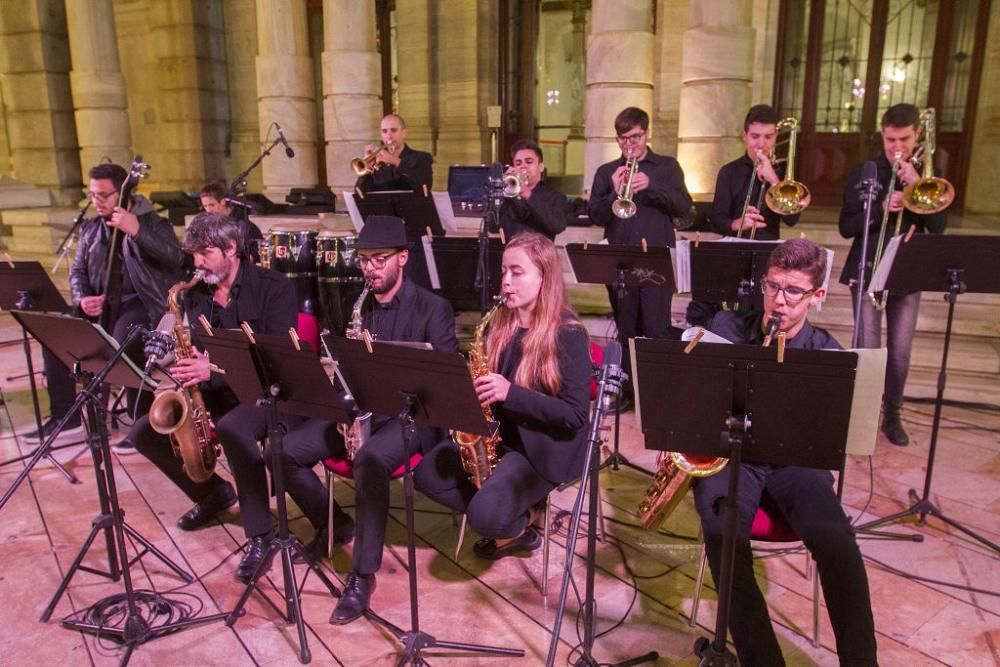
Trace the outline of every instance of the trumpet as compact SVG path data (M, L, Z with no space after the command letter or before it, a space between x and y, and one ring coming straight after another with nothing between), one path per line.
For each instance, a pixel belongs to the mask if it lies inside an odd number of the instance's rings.
M512 167L508 167L504 174L503 183L504 184L502 193L505 198L511 198L518 197L526 184L527 176L525 172L521 171L514 171Z
M635 215L637 208L632 198L632 184L634 177L638 170L638 159L634 157L628 157L626 160L627 173L617 198L612 205L612 212L618 219L629 219Z
M352 169L356 175L361 176L373 173L379 169L383 163L378 161L377 155L382 151L387 149L390 153L394 151L393 144L388 144L381 142L374 151L360 158L356 158L352 159L350 164Z

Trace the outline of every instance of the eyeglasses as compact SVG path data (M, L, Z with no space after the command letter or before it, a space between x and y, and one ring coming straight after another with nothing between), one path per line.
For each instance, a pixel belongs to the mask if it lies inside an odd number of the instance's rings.
M641 131L626 135L618 135L617 138L619 142L624 143L636 143L642 140L647 131L643 130Z
M814 293L817 289L804 290L799 287L791 285L783 286L773 281L767 280L761 281L761 288L764 295L770 298L776 297L779 292L783 293L786 304L793 306L801 302L805 297Z
M371 256L358 255L358 261L362 268L365 268L369 265L373 265L375 269L380 269L384 268L389 258L398 254L401 251L399 250L386 254Z
M112 197L117 195L119 193L116 191L111 191L102 193L94 192L87 192L86 197L92 200L96 200L105 201Z

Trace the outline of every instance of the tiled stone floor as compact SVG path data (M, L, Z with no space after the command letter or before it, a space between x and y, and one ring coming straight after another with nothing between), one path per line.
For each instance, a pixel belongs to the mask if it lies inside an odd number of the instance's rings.
M0 665L54 664L107 666L120 660L120 650L109 642L61 628L58 620L124 588L121 583L78 572L49 624L37 620L86 536L98 505L89 452L79 445L56 454L82 481L70 486L50 464L41 462L0 512L0 644ZM1000 565L996 555L932 518L927 526L906 525L893 528L924 534L923 544L864 540L882 665L1000 665ZM598 545L597 607L598 633L594 654L600 662L615 662L651 650L660 652L659 665L695 665L691 644L713 625L715 592L706 590L696 629L687 625L698 561L697 522L689 498L658 535L638 530L632 513L648 479L625 469L601 473L602 501L609 541ZM416 526L421 629L445 640L525 648L528 657L519 660L432 650L425 655L434 664L475 665L542 664L548 649L562 575L568 518L559 518L548 576L548 603L541 598L542 556L489 563L475 559L470 536L457 563L452 559L458 533L454 517L418 495ZM199 580L188 586L149 554L131 568L136 587L170 591L202 606L201 615L230 610L243 589L232 577L242 536L238 512L229 512L221 522L191 534L178 530L173 522L190 504L153 466L138 456L113 457L119 492L128 523ZM994 541L1000 540L1000 414L946 407L931 496L943 511ZM139 645L131 659L134 665L297 665L295 632L256 593L232 629L217 621ZM907 505L907 489L922 485L928 449L932 407L908 404L905 415L914 443L901 450L880 439L874 457L849 460L844 500L848 514L866 519L887 515ZM759 573L789 665L836 665L832 634L824 611L821 615L821 647L815 650L805 637L812 629L811 586L804 576L804 558L800 552L757 559ZM393 665L400 646L385 631L364 619L342 628L326 623L335 602L313 575L303 589L303 609L314 664ZM401 627L410 627L401 484L394 483L385 559L373 600L374 610ZM0 456L5 460L30 449L12 433L31 422L26 380L19 344L0 345L0 370L5 406L0 409ZM656 455L643 449L632 412L622 418L622 451L634 461L651 469ZM556 664L565 664L579 641L574 621L578 603L571 593ZM329 570L339 583L349 568L349 548L336 551ZM103 540L96 541L85 562L93 567L107 566ZM336 483L337 499L352 511L353 490L349 482ZM311 529L292 505L292 528L304 539L311 538ZM0 318L0 342L20 336L8 315ZM0 489L7 490L21 466L0 466ZM280 603L280 572L274 568L264 588ZM571 508L576 488L553 495L554 508ZM580 558L572 573L581 592L584 580ZM968 593L931 580L968 585L981 590Z

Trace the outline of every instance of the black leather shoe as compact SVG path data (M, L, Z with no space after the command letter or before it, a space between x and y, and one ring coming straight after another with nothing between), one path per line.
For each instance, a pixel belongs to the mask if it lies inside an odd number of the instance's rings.
M498 560L519 553L530 552L536 550L542 546L542 536L530 525L519 537L499 547L494 539L481 539L474 544L474 552L478 557L489 560Z
M374 574L362 575L352 572L348 576L344 590L330 618L330 623L341 625L349 623L360 617L368 610L371 596L376 586L376 578Z
M244 583L248 583L265 557L272 536L269 535L250 538L247 543L245 553L239 565L235 574L235 578Z
M198 503L190 510L179 518L177 522L178 527L186 531L192 531L206 524L230 507L237 503L238 498L235 491L231 485L227 483L223 490Z
M905 446L909 444L909 438L903 426L900 416L899 409L886 408L884 412L881 430L892 444L899 446Z

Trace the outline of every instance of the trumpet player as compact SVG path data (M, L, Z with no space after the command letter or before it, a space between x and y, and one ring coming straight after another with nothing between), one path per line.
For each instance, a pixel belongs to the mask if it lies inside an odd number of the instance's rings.
M921 178L911 161L918 142L920 127L920 112L915 105L902 103L891 106L881 118L882 151L875 160L880 188L874 200L867 240L866 275L870 282L883 223L889 226L884 238L887 243L894 230L896 215L903 213L899 233L907 233L910 227L915 227L915 233L943 233L947 224L947 214L943 211L923 216L903 208L903 188ZM886 343L888 355L883 401L882 432L891 443L898 446L905 446L910 442L901 418L904 391L909 368L913 336L919 312L920 292L890 292L886 300ZM859 192L863 165L858 164L850 173L845 188L838 229L843 237L853 239L839 282L850 286L856 313L857 299L861 299L861 321L854 324L860 329L860 347L881 347L881 326L882 314L868 297L867 286L856 286L865 223L864 204ZM896 169L896 187L892 193L886 193L893 171L894 164Z
M522 138L511 146L511 166L506 175L517 178L519 191L516 196L505 198L500 208L499 227L503 229L506 238L511 239L518 233L524 231L537 232L552 240L567 227L571 214L569 202L563 194L547 188L543 181L545 169L542 150L536 142Z
M765 493L808 547L815 560L835 637L840 664L860 667L877 665L874 625L866 572L852 529L833 488L833 475L828 471L791 466L743 464L739 481L737 528L730 619L730 629L741 665L784 665L784 661L768 615L765 599L756 583L749 537L753 519ZM823 248L806 239L792 239L778 246L769 257L765 276L761 283L764 298L762 311L718 312L709 329L735 344L762 345L771 317L777 318L777 332L784 332L787 347L807 349L840 349L838 342L827 332L807 321L808 309L823 301L827 254ZM707 556L715 581L720 575L724 499L727 495L730 470L728 466L716 475L697 479L693 485L695 506L701 519Z
M615 120L615 131L622 156L599 167L594 176L587 211L593 221L605 227L605 237L610 244L639 246L644 242L650 247L673 247L675 240L672 217L680 218L688 214L692 206L692 200L685 186L683 171L675 158L654 153L647 144L650 117L643 109L628 107L619 113ZM620 299L618 287L609 284L608 290L623 351L623 366L630 368L628 339L638 336L657 338L667 337L671 330L671 290L657 285L625 288ZM636 160L637 168L629 184L636 212L627 219L621 219L612 212L613 205L626 188L629 170L627 166L630 159ZM622 403L627 407L633 401L631 384L624 388Z
M274 532L269 505L269 491L262 451L256 442L265 439L267 427L267 409L239 404L223 375L213 371L208 356L201 352L199 340L204 333L198 318L203 315L214 328L236 329L245 321L257 333L283 335L296 324L296 302L293 284L283 274L246 262L241 252L244 242L242 232L236 222L218 214L200 213L193 220L185 233L184 250L194 256L194 267L202 272L203 280L186 290L182 301L183 311L191 326L193 348L191 357L179 360L168 369L171 376L185 387L198 386L208 410L215 422L217 434L236 482L237 491L216 473L203 482L195 482L185 474L181 460L174 455L169 438L153 430L148 415L136 421L129 434L138 451L157 466L195 505L176 521L179 528L188 531L204 526L238 501L248 545L235 574L238 581L248 581L262 560Z
M780 118L776 110L768 105L755 105L748 110L741 135L745 150L744 154L735 160L724 165L718 173L710 221L715 232L723 235L736 236L742 226L744 236L756 227L755 239L776 241L780 236L780 223L792 226L798 222L799 215L781 216L762 204L764 191L782 180L786 169L784 165L777 165L772 162L777 136L776 126Z
M365 156L366 161L374 155L373 164L374 170L359 177L355 185L363 194L372 191L405 190L419 191L426 187L429 191L432 186L433 176L432 166L433 160L431 154L410 148L406 143L407 132L405 123L402 117L396 114L387 114L382 119L380 125L381 145L366 145Z

